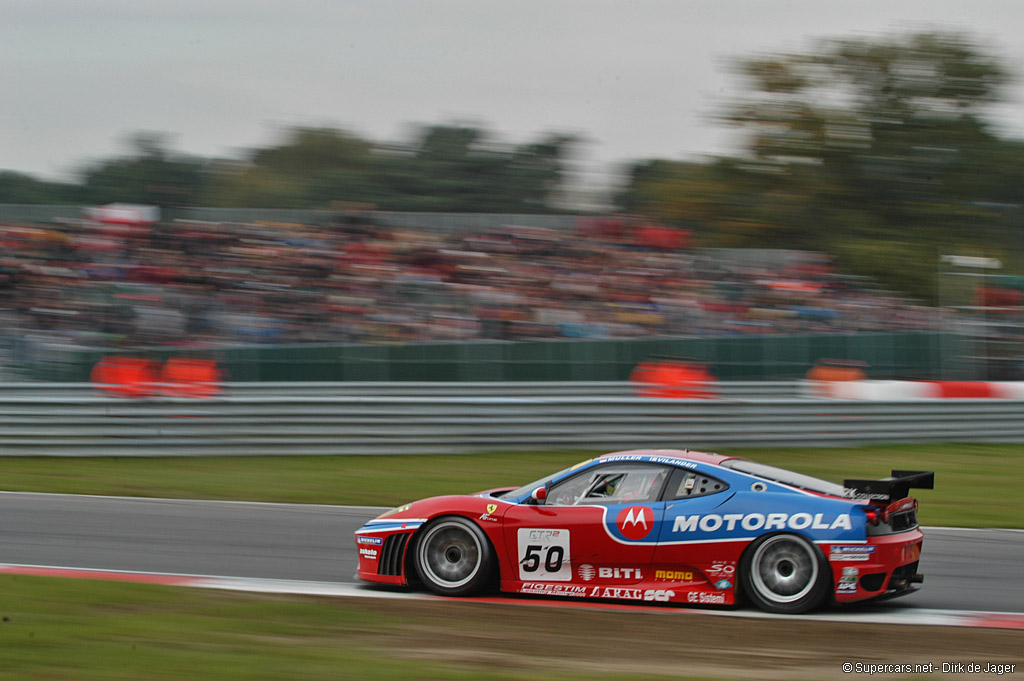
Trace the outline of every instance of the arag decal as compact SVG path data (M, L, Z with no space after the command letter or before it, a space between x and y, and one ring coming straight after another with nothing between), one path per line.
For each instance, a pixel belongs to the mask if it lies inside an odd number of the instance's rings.
M654 528L654 514L651 508L646 506L630 506L619 510L616 521L616 526L619 531L627 540L640 541L650 536Z

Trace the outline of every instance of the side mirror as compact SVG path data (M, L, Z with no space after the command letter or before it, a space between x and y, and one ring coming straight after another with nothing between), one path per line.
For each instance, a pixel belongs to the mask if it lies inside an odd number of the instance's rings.
M535 503L539 504L543 504L547 496L547 492L546 487L542 486L533 491L530 496L531 500Z

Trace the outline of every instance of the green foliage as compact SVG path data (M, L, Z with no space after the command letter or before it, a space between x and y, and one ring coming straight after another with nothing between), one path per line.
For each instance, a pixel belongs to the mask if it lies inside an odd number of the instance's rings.
M161 206L194 205L203 183L203 161L174 154L168 150L166 135L159 133L137 133L131 140L132 153L125 157L106 160L93 164L84 170L79 196L82 201L93 204L101 204L117 202L148 204Z
M550 212L550 198L562 181L565 156L575 140L565 136L550 135L535 143L515 147L498 143L481 128L458 126L431 126L420 129L412 143L396 146L380 145L339 130L302 128L290 130L282 144L253 151L246 162L219 164L211 173L204 199L208 205L250 207L323 208L335 201L369 203L385 210L471 212Z
M20 173L0 172L0 202L101 204L119 202L172 206L193 205L265 208L322 209L337 201L375 205L382 210L528 213L553 212L553 198L562 185L570 153L579 140L571 135L551 133L519 146L502 142L484 128L455 125L421 126L409 142L390 144L366 139L347 131L330 128L298 127L286 130L280 143L249 151L243 158L214 160L189 157L169 151L166 134L142 132L131 137L128 155L94 162L82 170L80 184L46 183Z
M705 245L808 248L830 252L854 272L876 276L895 289L934 301L937 252L976 252L1023 261L1019 233L1024 224L1024 143L999 139L984 117L990 105L999 102L1009 75L998 60L960 34L922 33L871 40L864 38L823 41L812 53L751 57L735 64L750 86L748 94L725 108L720 121L741 131L750 142L743 156L703 166L655 161L637 165L623 199L630 210L675 222L696 221L696 232Z
M41 181L25 174L11 171L0 171L0 203L31 204L54 204L75 201L76 189L73 185Z

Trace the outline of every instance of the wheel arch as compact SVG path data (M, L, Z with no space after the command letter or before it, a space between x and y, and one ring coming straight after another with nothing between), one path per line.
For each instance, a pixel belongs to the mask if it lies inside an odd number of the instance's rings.
M506 551L498 551L491 533L472 516L466 513L449 511L443 511L435 514L426 519L411 535L406 548L403 567L408 584L417 588L424 588L425 584L420 576L416 558L419 543L431 526L448 518L458 518L471 524L480 530L488 544L489 549L493 558L486 581L487 587L496 590L500 582L500 571Z
M796 537L804 541L811 549L816 558L818 565L818 574L816 580L827 589L819 602L812 609L833 601L835 593L835 585L832 565L818 543L810 536L803 531L787 529L763 533L748 543L740 554L737 564L736 585L737 600L742 602L759 604L755 594L750 593L750 588L747 572L751 570L751 561L754 553L758 547L768 542L771 538L783 536Z

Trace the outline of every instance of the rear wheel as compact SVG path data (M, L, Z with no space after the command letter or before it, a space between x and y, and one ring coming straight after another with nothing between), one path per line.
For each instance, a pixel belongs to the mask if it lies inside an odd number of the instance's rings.
M778 613L802 613L819 607L829 595L831 580L826 561L817 547L803 537L792 534L774 534L759 539L747 549L741 562L740 578L746 594L762 610Z
M494 561L490 543L481 529L470 521L462 517L450 516L433 521L422 530L416 544L415 561L417 571L424 584L433 592L443 595L460 596L478 593L488 585L491 577Z

